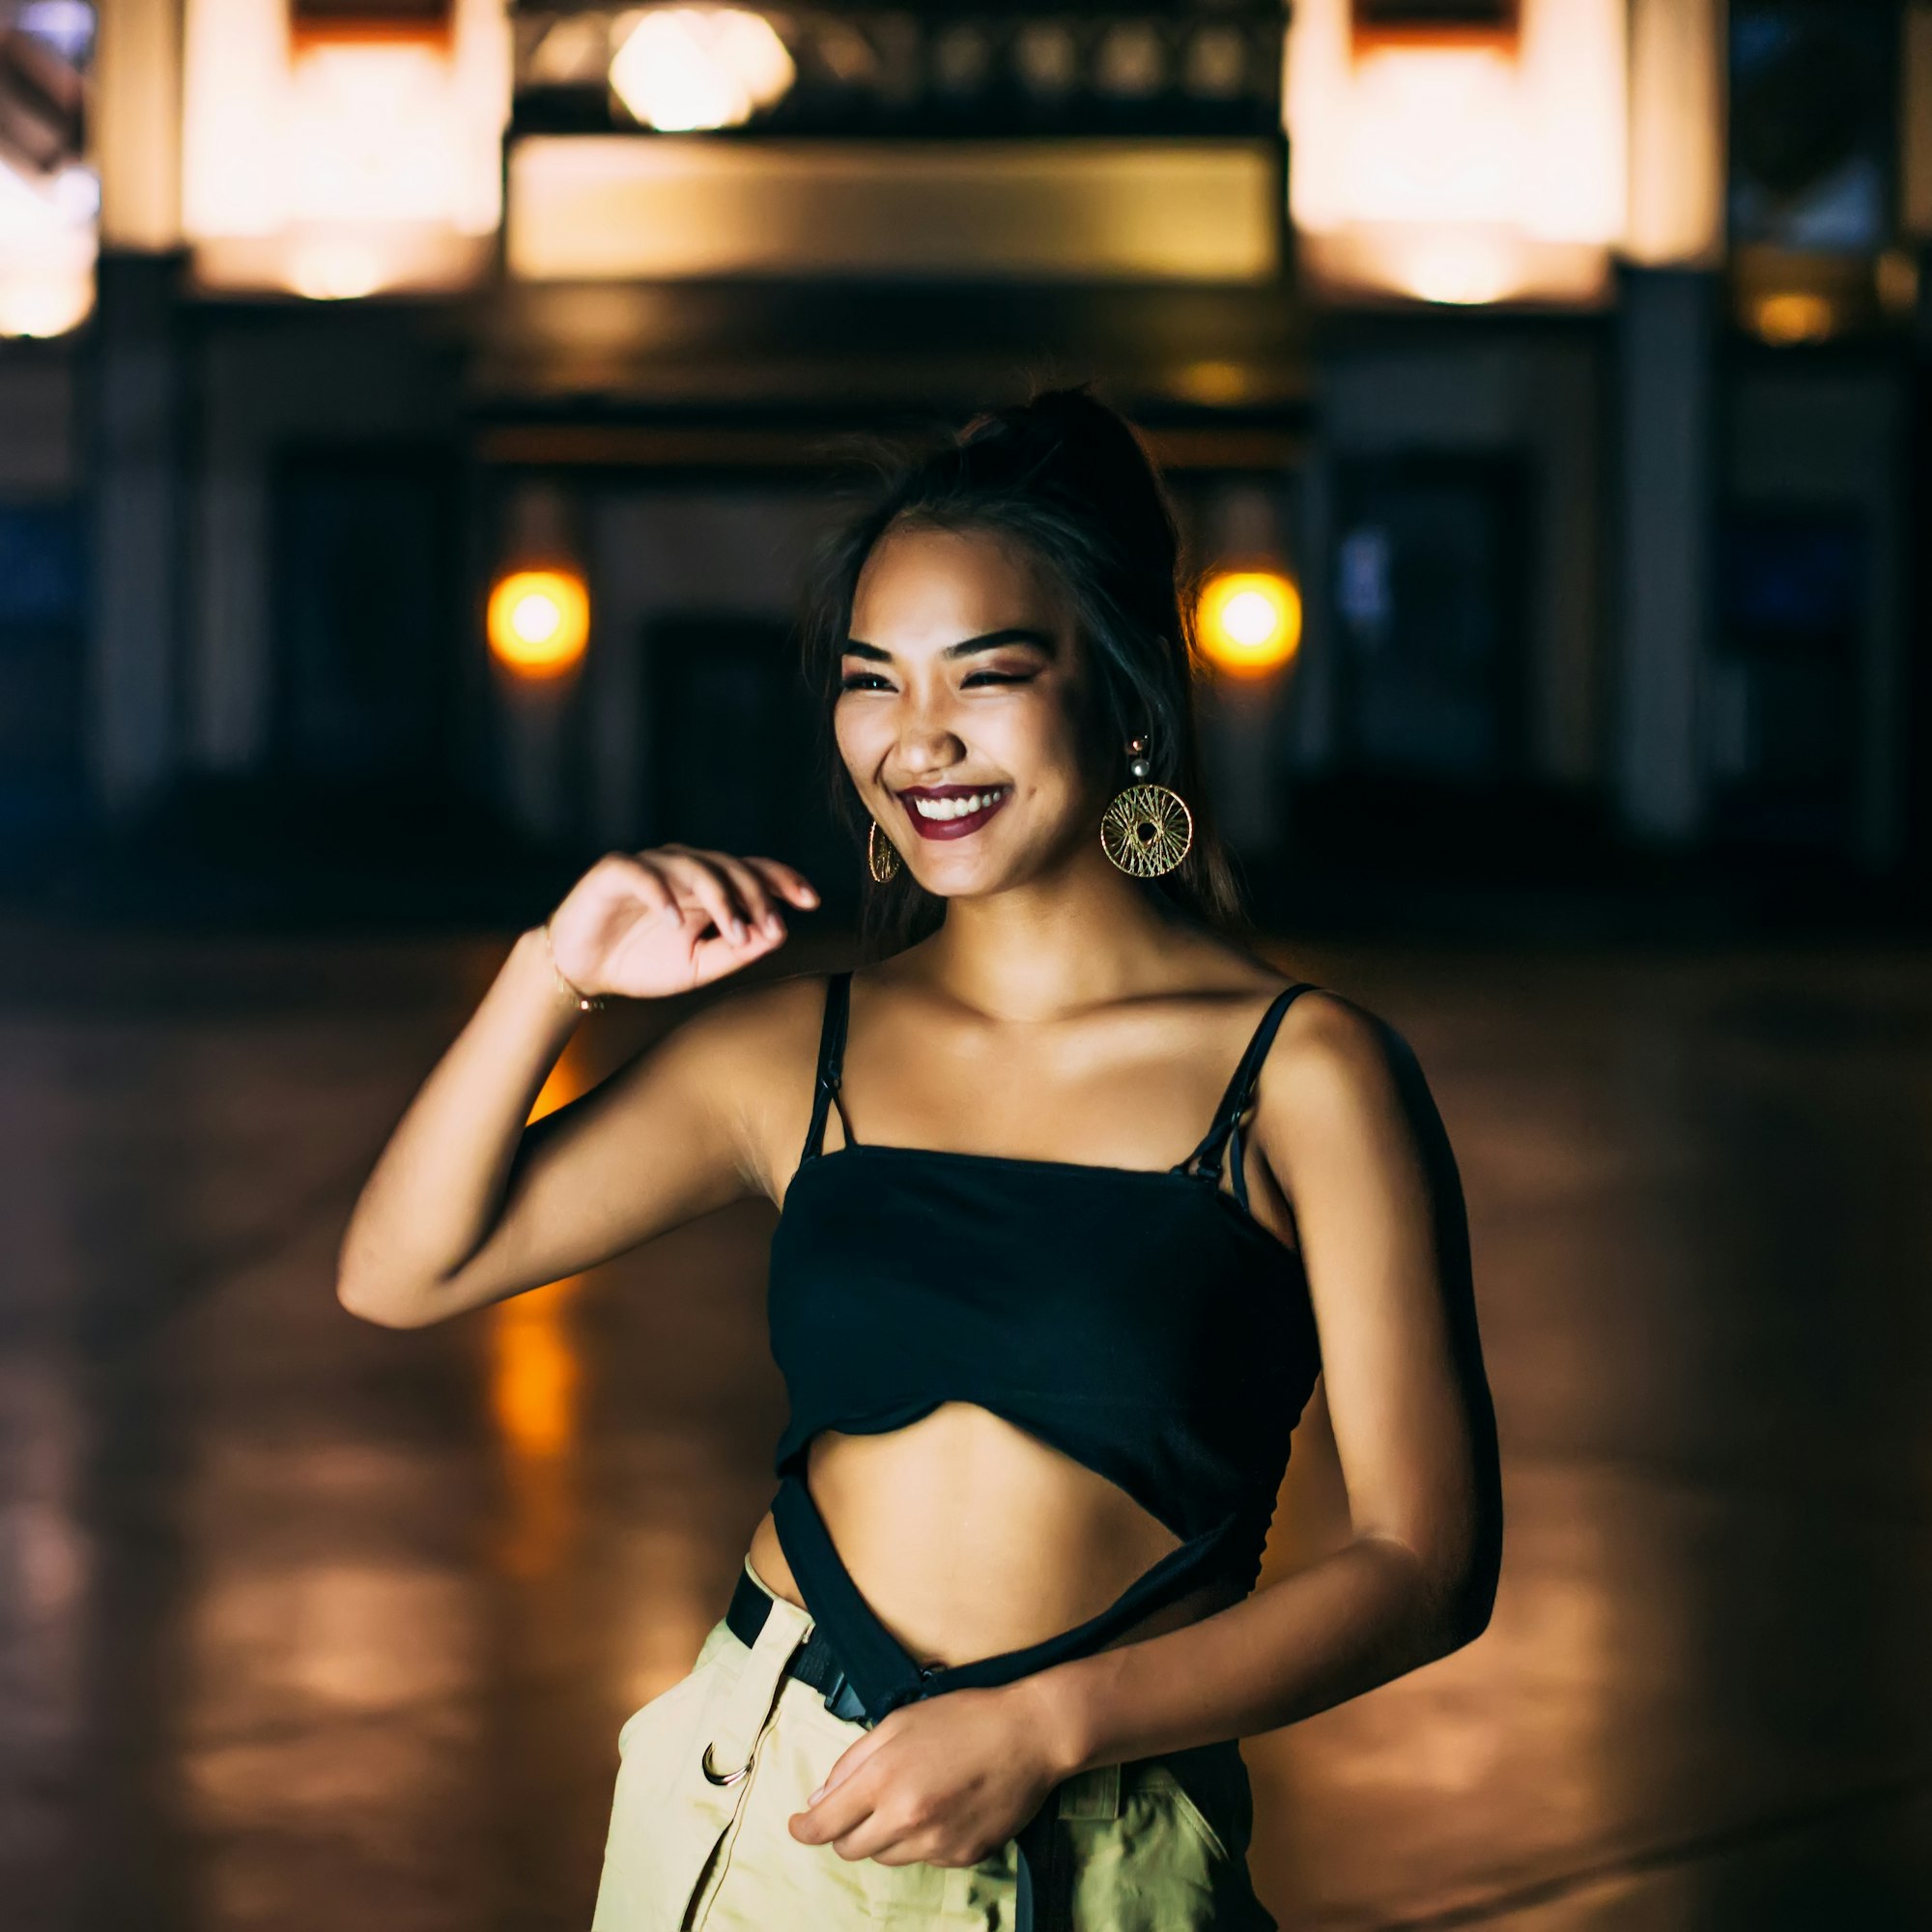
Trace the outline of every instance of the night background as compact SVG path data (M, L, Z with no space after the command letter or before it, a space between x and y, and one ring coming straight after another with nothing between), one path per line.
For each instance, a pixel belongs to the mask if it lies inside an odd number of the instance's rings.
M1876 0L1400 0L734 8L430 0L0 0L0 1923L10 1932L561 1932L588 1924L623 1717L688 1670L767 1501L784 1395L764 1342L765 1205L712 1215L591 1274L419 1333L357 1323L334 1300L335 1243L378 1148L508 950L600 852L677 840L796 863L825 901L755 976L849 962L864 862L827 805L793 628L803 565L859 472L856 437L929 431L1048 384L1088 381L1140 424L1173 489L1197 580L1208 788L1272 959L1382 1013L1418 1051L1461 1160L1505 1461L1507 1552L1493 1623L1476 1645L1305 1724L1251 1740L1257 1888L1285 1928L1683 1932L1932 1925L1932 6ZM1264 1581L1317 1555L1348 1527L1319 1391L1277 1509ZM690 1008L603 1012L580 1031L538 1106L570 1098Z

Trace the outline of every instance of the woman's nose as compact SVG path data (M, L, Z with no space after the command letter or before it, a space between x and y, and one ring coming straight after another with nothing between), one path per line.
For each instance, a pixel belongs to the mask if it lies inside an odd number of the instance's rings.
M963 753L964 745L942 708L909 705L899 726L899 761L911 772L942 768L956 763Z

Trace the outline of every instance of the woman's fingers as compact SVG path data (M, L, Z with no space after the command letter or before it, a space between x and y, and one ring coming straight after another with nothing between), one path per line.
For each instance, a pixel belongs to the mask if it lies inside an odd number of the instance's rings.
M669 848L694 862L710 867L727 883L734 900L751 927L782 937L785 931L781 898L809 907L818 903L818 894L795 868L767 857L744 857L715 849L681 846Z
M768 883L750 864L734 855L722 852L708 852L703 855L717 865L730 882L753 927L782 935L783 925Z
M774 934L764 927L752 927L743 942L737 942L723 933L699 939L693 944L691 955L696 984L703 984L739 969L781 944L784 935Z
M740 900L731 876L711 862L711 856L681 845L658 848L651 856L709 916L720 934L741 945L750 930L749 907Z
M801 872L781 862L764 856L750 856L743 863L753 867L778 891L798 905L809 908L818 905L820 895Z

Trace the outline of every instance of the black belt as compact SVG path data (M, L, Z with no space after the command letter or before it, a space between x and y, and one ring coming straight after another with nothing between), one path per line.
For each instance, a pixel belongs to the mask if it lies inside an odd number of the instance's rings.
M808 1638L794 1650L783 1673L824 1692L825 1707L837 1717L866 1723L863 1706L824 1633L815 1626ZM749 1648L754 1644L770 1613L773 1598L742 1569L724 1619L730 1630Z
M1016 1932L1054 1932L1070 1923L1070 1866L1063 1834L1055 1832L1057 1789L1018 1833ZM815 1625L810 1634L793 1651L783 1672L823 1692L824 1706L836 1716L869 1726L863 1705L824 1634ZM749 1648L754 1644L772 1609L772 1597L742 1569L725 1612L726 1627Z

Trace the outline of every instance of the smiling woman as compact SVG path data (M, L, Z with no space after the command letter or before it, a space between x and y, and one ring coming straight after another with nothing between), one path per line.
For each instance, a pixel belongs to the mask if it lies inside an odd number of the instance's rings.
M752 1192L777 1202L769 1320L792 1411L773 1460L779 1487L690 1673L625 1722L594 1932L896 1925L935 1932L1166 1932L1271 1926L1246 1870L1253 1813L1237 1739L1303 1718L1467 1642L1487 1622L1500 1552L1494 1431L1476 1338L1455 1166L1415 1063L1394 1033L1344 998L1283 977L1252 949L1199 782L1174 521L1133 432L1085 393L1059 393L978 420L938 450L913 454L824 556L807 644L838 804L873 858L861 969L772 979L705 1005L592 1092L526 1127L529 1105L585 1001L671 995L727 975L785 943L781 903L813 904L814 889L783 862L671 845L602 860L513 954L384 1151L344 1240L340 1298L369 1320L412 1326L542 1285ZM1321 1374L1356 1531L1346 1547L1268 1589L1254 1588L1294 1427Z
M901 464L876 497L821 553L807 625L807 673L833 731L827 758L837 808L858 831L870 813L893 843L926 835L935 818L912 803L984 780L1012 788L1009 774L967 772L875 798L863 774L867 736L890 711L858 694L907 703L915 666L902 655L923 639L960 694L983 693L979 713L996 720L1020 696L1060 724L1059 741L1038 749L1048 770L1085 779L1091 838L1107 798L1130 779L1155 781L1188 806L1192 838L1186 856L1157 876L1157 892L1179 909L1233 938L1249 929L1200 781L1193 696L1205 669L1193 635L1175 518L1132 428L1084 391L1058 391L972 422L950 446ZM941 925L950 888L914 868L898 871L866 906L865 946L869 956L895 952Z

